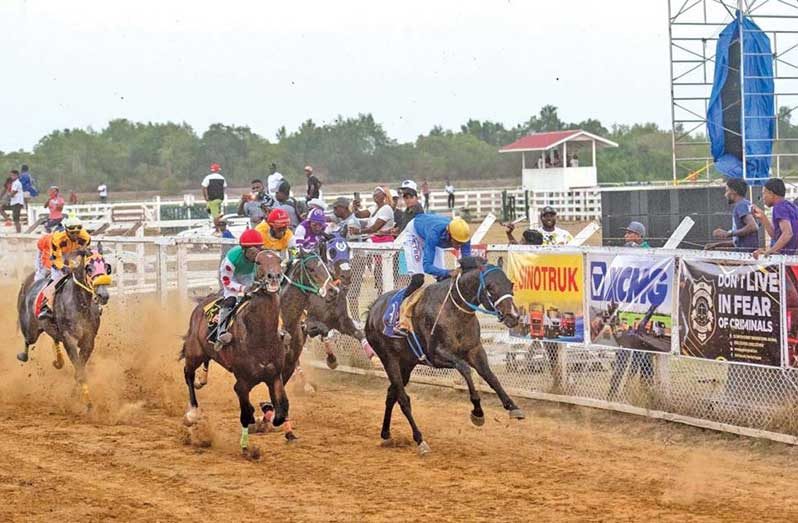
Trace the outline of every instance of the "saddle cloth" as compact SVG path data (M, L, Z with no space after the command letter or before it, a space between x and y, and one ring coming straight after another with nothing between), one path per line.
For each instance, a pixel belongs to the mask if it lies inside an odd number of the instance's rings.
M45 293L50 283L46 283L39 291L34 301L34 313L37 317L41 313L41 309L47 297ZM52 292L52 303L48 304L48 307L53 311L55 310L54 305L55 300L56 300L60 290L64 287L69 277L65 275L56 283L53 291Z
M387 307L383 318L384 328L383 332L385 336L396 338L402 338L403 336L395 333L394 329L401 323L403 327L407 328L408 332L413 332L412 317L414 308L423 295L425 288L418 289L405 300L405 289L400 290L391 298Z
M226 298L220 297L203 306L203 312L207 322L208 332L208 341L215 342L216 340L219 316L221 304ZM232 327L235 321L237 314L245 308L250 301L246 299L239 300L228 320L228 327Z

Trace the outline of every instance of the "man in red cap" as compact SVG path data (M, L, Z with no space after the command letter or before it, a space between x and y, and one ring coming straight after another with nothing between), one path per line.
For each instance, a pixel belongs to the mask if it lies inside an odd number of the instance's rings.
M215 222L222 214L222 208L227 184L225 178L220 174L221 166L217 163L210 164L210 173L203 179L202 184L203 195L207 203L207 210Z

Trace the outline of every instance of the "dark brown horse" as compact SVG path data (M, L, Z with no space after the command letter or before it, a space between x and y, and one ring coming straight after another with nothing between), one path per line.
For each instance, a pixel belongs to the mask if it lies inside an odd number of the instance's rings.
M467 384L473 407L470 420L477 426L484 424L484 416L479 395L472 379L470 367L474 368L495 392L512 418L523 419L524 414L507 394L489 366L488 359L480 338L480 325L476 315L478 311L496 315L502 323L511 328L518 324L518 314L512 298L512 283L498 267L484 265L483 261L476 258L466 258L461 263L462 271L458 276L427 287L413 310L412 321L425 363L437 368L454 368L462 375ZM387 394L381 437L386 444L391 439L390 426L393 407L397 401L411 427L414 440L418 446L419 454L424 455L430 450L412 416L410 399L405 390L413 369L422 362L411 349L408 338L393 338L383 335L384 313L396 291L392 291L378 298L370 309L364 331L373 349L381 359L390 382Z
M281 303L286 295L289 302L295 301L286 284L279 294L282 278L280 256L270 251L261 251L256 258L256 279L247 306L240 311L229 330L233 335L233 341L218 352L207 339L208 329L204 311L205 305L218 298L218 294L209 295L200 302L192 313L190 325L180 356L185 359L184 374L189 393L189 410L184 419L189 426L196 423L200 416L196 395L195 376L198 368L207 366L212 359L236 376L235 391L239 398L241 411L240 420L242 428L241 444L242 452L248 453L249 426L255 423L254 409L249 399L250 390L259 383L266 383L274 407L273 426L280 426L288 420L289 404L284 385L292 375L302 346L297 347L293 337L288 344L279 335L279 319L281 312ZM325 296L331 281L328 272L316 255L316 261L301 259L294 264L288 278L296 285L312 287ZM284 318L284 329L290 336L301 335L300 317L296 321L297 327ZM292 440L296 438L288 422L286 425L285 439Z
M350 248L345 239L340 236L335 236L321 245L320 256L326 263L339 287L339 292L332 304L318 296L311 296L307 315L306 330L308 337L321 336L327 355L326 359L328 367L332 369L337 368L337 359L330 346L330 342L327 338L333 330L354 338L366 348L365 333L355 325L348 311L347 296L352 280L352 274Z
M34 281L34 274L29 275L22 284L18 297L18 311L19 325L25 340L25 349L16 356L22 362L28 362L30 351L42 332L47 333L54 342L55 359L52 364L58 369L63 368L63 357L59 346L62 342L75 369L75 377L81 388L82 399L87 407L91 406L85 368L93 351L102 313L102 307L108 302L111 267L102 257L102 245L98 244L97 249L90 252L81 251L65 255L65 278L62 286L55 296L53 307L54 316L52 320L38 320L36 313L36 300L39 293L47 283L47 278Z

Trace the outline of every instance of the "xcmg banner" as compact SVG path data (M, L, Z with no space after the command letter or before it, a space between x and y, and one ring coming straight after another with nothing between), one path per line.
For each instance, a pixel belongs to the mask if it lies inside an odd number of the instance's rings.
M702 358L776 366L780 366L782 339L781 324L783 291L779 264L745 264L738 262L714 260L682 260L679 282L679 322L681 349L682 354Z
M579 342L584 340L583 281L583 258L581 254L561 254L547 253L543 254L509 251L506 269L508 276L514 284L514 301L522 314L519 326L511 330L511 335L536 339L545 339L566 342Z
M675 258L667 256L657 256L650 253L643 255L609 255L589 254L588 259L590 340L595 344L661 352L671 352L671 341L674 288Z

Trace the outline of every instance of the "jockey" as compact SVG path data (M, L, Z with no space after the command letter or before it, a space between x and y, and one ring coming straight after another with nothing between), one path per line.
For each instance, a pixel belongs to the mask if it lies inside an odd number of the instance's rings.
M35 272L34 281L38 281L48 276L52 264L51 255L52 233L48 233L41 236L41 237L37 242L37 253L34 264Z
M307 218L298 225L295 231L295 236L297 245L308 251L314 249L326 238L325 231L327 224L325 213L322 209L315 207L310 210Z
M283 259L287 258L289 249L295 247L295 239L294 234L289 228L291 222L288 213L283 209L277 208L270 211L267 219L258 224L255 229L262 235L263 240L262 245L264 249L274 251L279 253Z
M408 272L412 275L410 283L405 289L402 301L406 299L423 285L425 273L435 276L438 281L454 276L456 271L450 271L442 267L442 259L438 258L436 248L444 248L459 247L462 257L471 256L470 235L470 229L467 223L460 217L450 218L435 214L422 214L417 216L407 224L405 230L406 236L403 246ZM401 333L407 333L410 329L410 320L401 313L407 311L400 308L400 314L397 330Z
M254 262L264 243L261 233L254 229L248 229L241 234L239 241L239 246L234 247L230 250L222 261L220 269L220 275L223 291L223 300L220 307L217 334L217 339L220 345L228 345L234 337L227 330L227 323L240 298L246 291L247 287L253 283L256 267Z
M53 233L51 239L51 259L52 263L49 282L42 292L43 299L37 319L52 319L52 302L55 289L57 285L65 275L64 255L86 248L91 244L91 237L83 227L81 220L75 214L71 214L61 223L65 230Z

